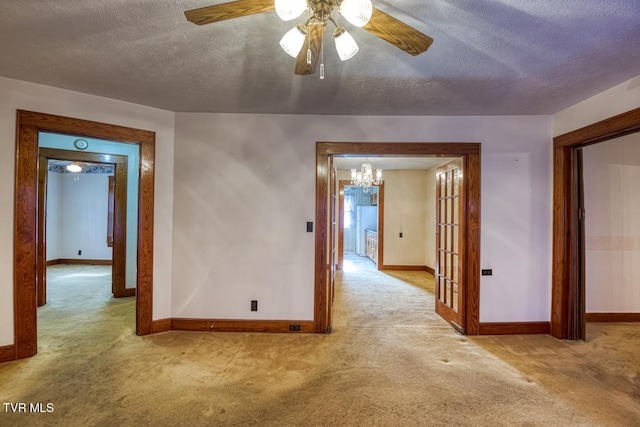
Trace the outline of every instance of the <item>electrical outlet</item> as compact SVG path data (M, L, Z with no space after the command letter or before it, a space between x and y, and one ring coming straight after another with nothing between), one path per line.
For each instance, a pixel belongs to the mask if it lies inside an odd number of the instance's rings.
M306 231L309 232L313 232L313 222L307 222L306 225Z
M257 312L258 310L258 301L256 300L252 300L251 303L251 311L253 312Z
M492 269L482 269L481 271L481 275L484 276L491 276L492 274Z
M299 332L300 330L300 325L298 324L290 324L289 327L289 331L294 332Z
M401 231L399 234L399 238L403 238L403 234Z
M78 250L78 255L81 255L82 253L82 251L80 250Z

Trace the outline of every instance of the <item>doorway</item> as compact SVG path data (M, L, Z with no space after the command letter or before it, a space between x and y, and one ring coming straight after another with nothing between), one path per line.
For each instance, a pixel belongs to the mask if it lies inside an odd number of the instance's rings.
M577 340L584 339L586 328L584 276L585 272L582 257L584 249L582 228L581 191L580 182L581 178L579 150L583 147L611 140L615 138L640 131L640 108L639 108L554 138L554 159L553 242L551 335L557 338Z
M479 330L479 219L480 197L480 144L476 143L320 143L316 144L316 234L314 330L318 333L326 333L331 331L331 315L333 303L333 295L332 286L335 262L332 241L332 216L328 215L336 208L331 202L335 197L338 185L333 177L333 156L427 156L460 157L466 166L467 185L465 191L466 196L464 209L460 211L467 227L464 234L466 262L462 267L467 279L463 285L465 289L463 304L460 308L463 320L461 322L462 331L467 334L478 334Z
M579 149L577 154L582 154L583 173L581 182L584 207L581 222L582 268L585 283L580 285L584 292L584 306L587 329L585 339L591 336L593 322L640 322L640 238L640 219L637 214L640 209L640 194L637 190L637 184L640 180L640 133L627 135Z
M112 198L113 208L111 219L107 218L107 226L104 230L105 248L108 243L109 224L113 224L111 245L112 259L112 292L115 299L135 295L135 288L126 288L126 230L127 192L127 157L119 155L98 153L82 152L39 147L38 186L38 242L37 246L38 256L38 262L36 268L38 306L46 305L46 270L48 261L47 252L47 219L49 211L47 201L48 197L49 161L71 161L78 165L85 165L89 162L103 169L107 165L113 165L113 193ZM78 225L94 223L99 214L92 212L91 219L78 219ZM108 207L102 214L109 216L110 211ZM107 194L109 197L109 180L105 179L107 184ZM84 229L83 234L90 230ZM80 178L80 174L73 177Z
M37 270L42 261L38 256L38 137L40 132L46 132L102 139L139 145L140 155L138 205L139 209L137 242L138 250L137 262L136 313L136 332L139 336L153 333L152 314L153 267L153 224L155 133L147 131L95 122L40 113L18 110L17 123L14 235L14 326L15 332L14 359L30 357L37 353Z
M337 224L338 230L336 270L343 270L345 251L367 256L368 252L377 269L383 265L384 241L384 181L375 187L375 191L364 193L361 187L358 193L360 197L370 197L363 206L354 196L350 201L346 192L347 188L355 189L349 180L338 180L339 187L338 208L338 219ZM371 227L370 225L358 226L358 206L375 207L375 219L370 217L368 224L375 223L376 237L375 249L367 251L367 237L371 240L371 236L366 235L365 229ZM346 235L350 228L351 236Z

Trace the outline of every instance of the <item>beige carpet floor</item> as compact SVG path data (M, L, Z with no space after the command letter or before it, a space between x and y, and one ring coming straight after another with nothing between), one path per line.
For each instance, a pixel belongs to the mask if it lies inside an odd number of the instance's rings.
M53 413L10 413L0 407L0 426L210 426L640 426L640 326L636 324L589 324L587 342L560 341L547 336L468 337L460 336L434 313L433 277L421 272L376 272L367 260L350 257L338 277L334 329L332 335L170 332L144 337L134 336L134 298L115 300L110 297L109 268L95 266L75 268L56 267L49 269L49 303L38 312L39 353L33 358L0 365L0 400L4 403L52 403Z

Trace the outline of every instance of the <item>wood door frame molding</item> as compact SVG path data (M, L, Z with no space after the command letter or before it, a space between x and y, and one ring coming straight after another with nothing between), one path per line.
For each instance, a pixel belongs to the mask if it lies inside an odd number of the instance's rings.
M552 305L550 334L554 337L564 339L578 339L577 325L584 320L585 313L578 309L582 293L578 281L579 256L578 237L578 221L577 212L578 206L576 173L577 165L573 151L577 149L640 131L640 107L562 135L555 137L553 141L553 250L552 277Z
M338 258L337 269L342 271L344 255L344 229L343 225L344 213L344 188L350 186L356 186L349 180L339 180L339 196L338 231ZM376 270L384 270L387 266L382 265L383 258L384 238L383 240L384 228L384 182L377 186L378 188L378 217L378 234L377 257L378 261L376 264Z
M37 263L37 224L38 139L40 131L96 138L139 145L140 150L138 240L138 259L136 313L136 332L139 336L153 333L152 310L153 276L153 237L155 132L148 131L84 120L21 110L17 110L17 129L14 204L14 338L15 359L30 357L37 353L36 276L34 267Z
M319 333L327 333L327 314L330 307L326 306L327 285L326 266L328 258L327 247L328 191L328 159L330 155L413 156L465 157L466 162L468 183L467 206L465 212L467 223L466 249L467 253L466 274L465 327L466 334L473 335L479 334L479 316L480 248L480 165L481 143L368 143L316 142L316 215L314 293L314 332Z

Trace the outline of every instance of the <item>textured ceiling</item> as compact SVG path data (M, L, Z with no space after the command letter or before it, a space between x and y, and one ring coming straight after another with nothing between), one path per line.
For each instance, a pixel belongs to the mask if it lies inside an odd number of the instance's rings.
M0 76L35 82L180 112L223 112L396 115L552 114L640 74L640 0L489 0L373 1L373 5L434 38L432 48L415 58L361 29L352 27L338 17L360 44L360 52L348 62L340 62L332 45L325 46L326 79L293 75L294 59L284 54L277 42L295 23L281 21L273 11L198 27L185 19L183 11L224 2L215 0L55 0L3 1L0 16Z

